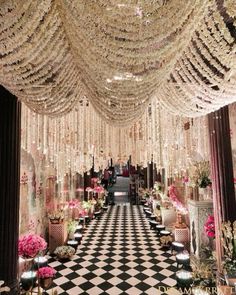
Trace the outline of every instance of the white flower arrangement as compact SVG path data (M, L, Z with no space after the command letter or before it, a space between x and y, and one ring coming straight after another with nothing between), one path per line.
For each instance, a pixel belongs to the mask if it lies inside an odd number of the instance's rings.
M73 247L69 246L60 246L56 248L54 252L60 260L61 259L67 259L72 257L75 253L75 249Z

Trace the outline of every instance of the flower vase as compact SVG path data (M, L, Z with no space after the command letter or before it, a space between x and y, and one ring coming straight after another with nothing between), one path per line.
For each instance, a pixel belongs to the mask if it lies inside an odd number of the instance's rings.
M19 277L21 277L22 273L28 271L30 271L31 270L33 266L33 262L34 258L24 258L20 257L19 260L19 269L18 274L19 272Z
M53 224L59 224L64 220L59 218L53 218L55 219L50 219L50 222Z
M206 199L207 193L207 188L205 188L199 187L199 199L200 201L204 201Z
M51 277L47 278L39 278L38 280L40 287L44 290L44 294L45 294L45 290L49 289L52 285L53 281L53 278Z

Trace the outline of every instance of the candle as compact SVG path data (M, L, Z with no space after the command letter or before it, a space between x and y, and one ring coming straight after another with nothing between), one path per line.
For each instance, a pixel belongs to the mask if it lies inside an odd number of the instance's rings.
M174 250L175 251L178 252L178 253L183 251L184 249L184 244L177 242L172 242L172 254Z
M189 254L179 253L181 254L177 254L176 257L177 258L180 260L185 260L189 259Z
M37 277L37 273L34 271L26 271L28 272L24 272L21 276L21 283L22 287L25 291L29 291L33 287L36 282Z
M24 272L21 277L23 279L29 279L36 278L36 272L34 271L26 271L28 272Z
M35 269L39 268L44 267L48 265L48 261L46 257L42 256L38 256L40 257L36 257L34 260L34 269L37 268Z
M184 267L189 265L190 263L190 258L188 253L180 253L176 255L177 267L178 269L179 264L182 264Z
M177 272L176 275L177 284L181 287L190 287L190 286L193 282L193 280L191 272L185 270L181 270Z
M69 245L75 245L79 243L75 240L70 240L66 243Z

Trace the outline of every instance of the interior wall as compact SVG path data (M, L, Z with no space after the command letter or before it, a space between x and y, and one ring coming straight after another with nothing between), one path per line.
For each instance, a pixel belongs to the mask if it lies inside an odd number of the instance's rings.
M23 149L21 149L20 194L20 235L28 233L35 233L43 236L47 236L48 222L48 213L53 211L60 207L59 205L74 198L80 199L83 197L81 192L77 189L84 186L83 177L79 174L71 176L69 172L64 177L63 182L57 181L57 175L55 167L50 163L47 162L43 153L34 148L33 153L29 153Z

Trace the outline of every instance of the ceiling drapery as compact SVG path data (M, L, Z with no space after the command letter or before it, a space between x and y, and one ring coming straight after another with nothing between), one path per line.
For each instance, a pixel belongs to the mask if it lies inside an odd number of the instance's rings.
M161 106L176 114L193 117L208 113L236 100L236 68L235 51L236 31L235 26L236 14L234 0L185 0L131 0L110 1L100 0L70 0L66 1L58 0L9 0L0 2L0 82L21 99L33 110L41 114L58 115L67 113L78 103L88 99L96 111L110 124L125 125L139 118L152 101L159 101Z

